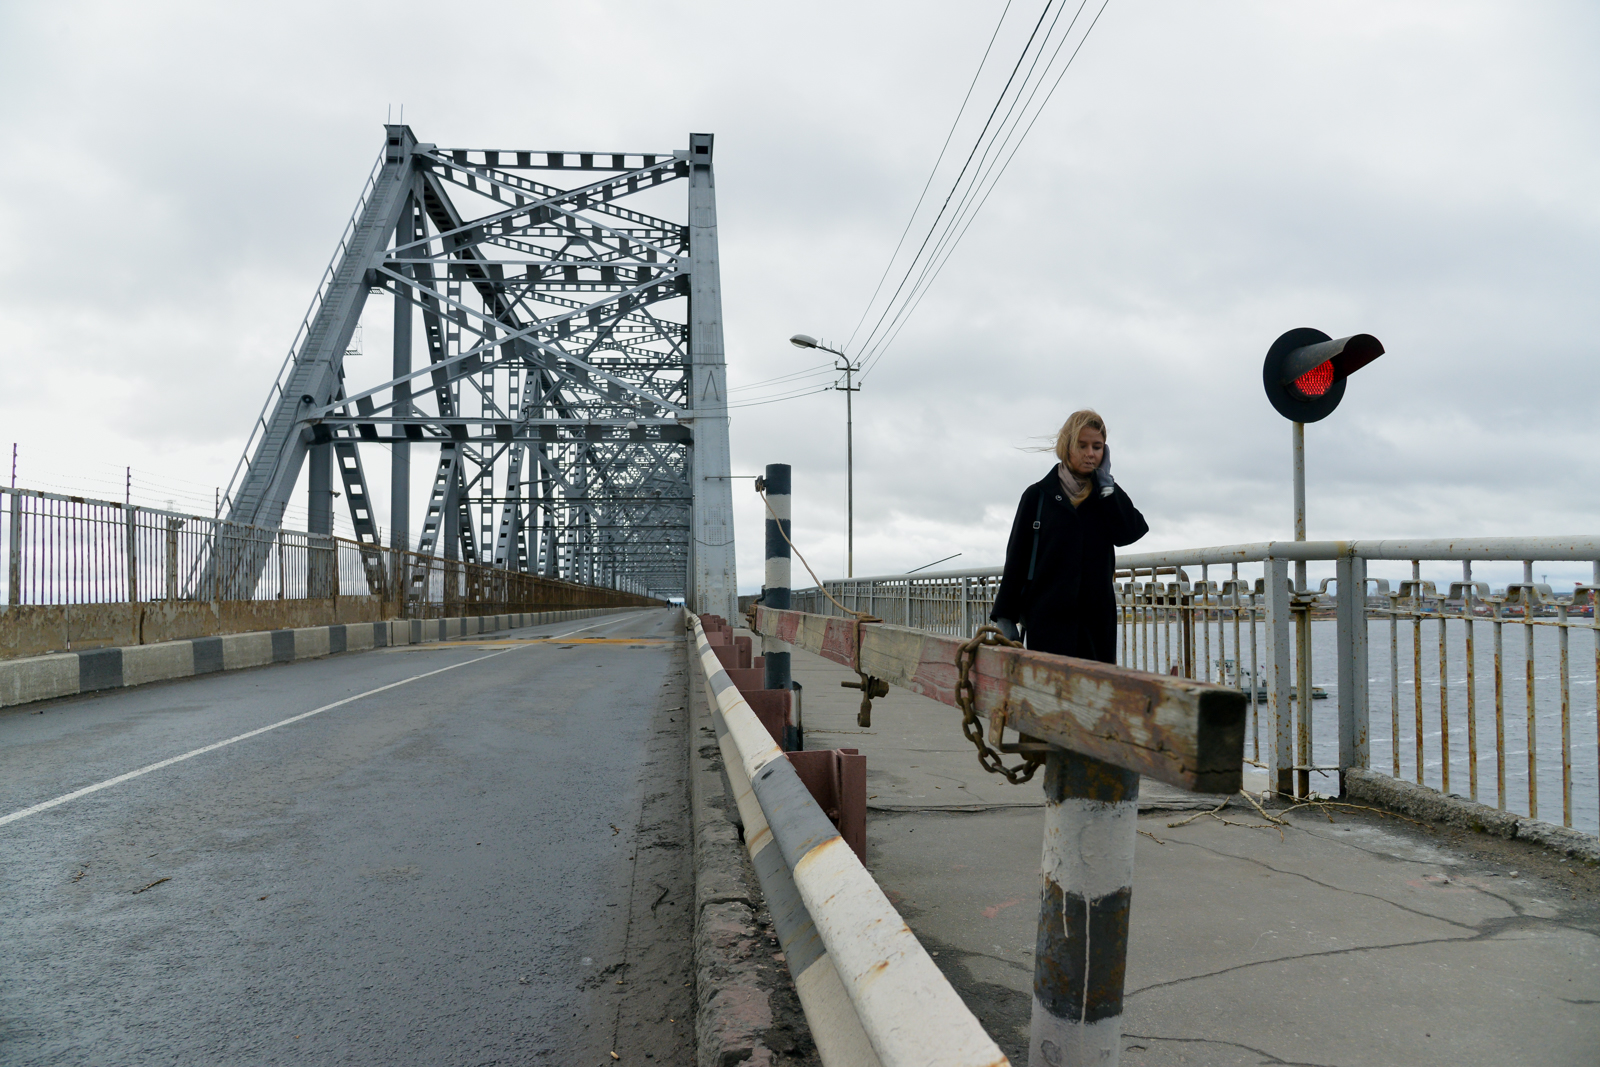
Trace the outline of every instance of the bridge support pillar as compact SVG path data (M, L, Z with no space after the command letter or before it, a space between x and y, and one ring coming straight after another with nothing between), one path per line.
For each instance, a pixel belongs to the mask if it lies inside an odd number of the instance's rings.
M691 134L689 156L689 327L693 421L690 472L691 479L690 566L686 602L693 611L733 619L738 617L724 341L721 323L720 278L711 134Z

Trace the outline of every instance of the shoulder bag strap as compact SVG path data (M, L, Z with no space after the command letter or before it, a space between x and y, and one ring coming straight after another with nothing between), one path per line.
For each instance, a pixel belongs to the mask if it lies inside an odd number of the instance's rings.
M1035 576L1043 509L1045 498L1045 491L1041 489L1038 500L1035 519L1033 523L1033 543L1027 577L1027 581L1031 582Z

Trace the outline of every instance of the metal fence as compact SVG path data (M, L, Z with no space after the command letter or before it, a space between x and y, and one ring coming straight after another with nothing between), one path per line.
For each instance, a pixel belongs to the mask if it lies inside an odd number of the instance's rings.
M210 517L188 515L114 502L0 487L0 579L7 607L154 603L184 601L273 601L366 596L386 602L389 616L429 618L579 607L645 605L657 601L628 591L595 587L307 532L240 525Z
M1600 829L1600 639L1594 609L1600 586L1600 537L1260 543L1117 556L1118 663L1237 687L1253 696L1248 755L1285 789L1303 795L1347 767L1367 767L1521 814L1557 822L1593 833ZM896 623L948 634L968 634L987 620L1002 573L996 569L829 580L825 589L846 608ZM841 611L815 588L793 593L795 609L838 615ZM1565 585L1534 578L1566 571Z

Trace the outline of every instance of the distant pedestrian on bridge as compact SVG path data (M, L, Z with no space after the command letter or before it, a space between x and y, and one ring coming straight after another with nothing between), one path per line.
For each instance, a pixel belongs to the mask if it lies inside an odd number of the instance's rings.
M1055 452L1060 462L1022 494L1007 546L1003 576L990 618L1014 641L1020 628L1030 649L1111 663L1116 659L1116 608L1113 584L1116 547L1134 543L1149 530L1143 516L1113 478L1104 420L1091 409L1073 412L1056 436Z

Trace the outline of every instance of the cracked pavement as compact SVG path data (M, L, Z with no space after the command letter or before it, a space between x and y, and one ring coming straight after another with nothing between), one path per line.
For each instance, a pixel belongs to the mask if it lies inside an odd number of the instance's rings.
M1205 816L1171 826L1219 802L1146 781L1143 787L1134 890L1122 1063L1131 1067L1280 1064L1333 1065L1594 1064L1600 1042L1600 874L1524 843L1430 827L1368 811L1294 810L1281 833L1246 806L1221 812L1234 826ZM855 675L812 654L794 651L793 673L802 686L807 748L855 747L868 756L868 868L1013 1063L1025 1064L1042 833L1040 783L1016 787L983 772L960 730L958 711L898 689L874 704L872 729L855 725L859 695L838 685Z

